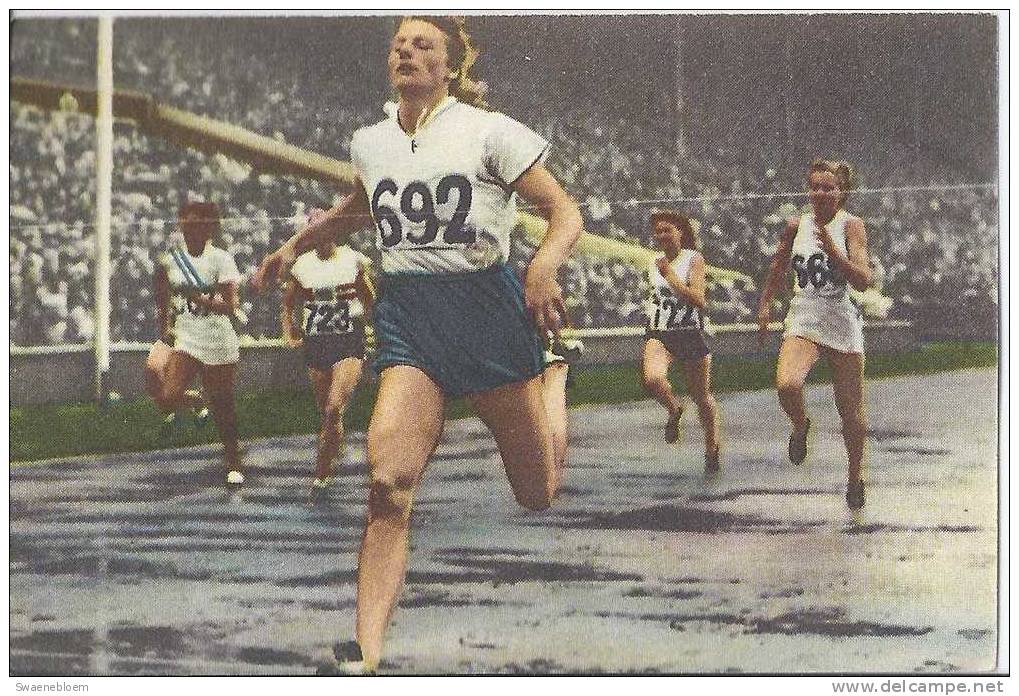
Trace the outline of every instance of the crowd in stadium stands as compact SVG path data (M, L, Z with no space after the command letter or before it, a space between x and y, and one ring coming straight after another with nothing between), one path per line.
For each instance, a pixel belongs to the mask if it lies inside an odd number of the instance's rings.
M581 204L588 231L648 245L647 216L655 205L682 209L698 220L708 263L741 271L759 282L785 219L806 201L803 197L738 197L744 194L772 194L802 189L802 167L783 173L763 159L721 150L676 155L674 143L641 124L580 111L553 115L531 124L552 142L551 169ZM158 255L174 242L174 215L181 200L194 196L220 203L225 218L219 243L233 255L245 277L302 222L308 207L330 205L336 194L317 184L261 174L222 156L209 156L141 135L126 123L115 125L112 246L112 340L148 341L156 334L151 280ZM10 109L10 331L15 346L89 342L94 332L92 255L95 166L93 119L72 113L47 113L12 102ZM857 196L848 207L867 221L871 253L881 291L895 301L890 316L943 324L997 315L997 199L990 189L911 191ZM183 50L173 37L121 32L116 64L118 84L150 93L165 103L225 120L324 154L345 159L352 130L379 117L378 103L337 107L334 99L271 77L269 66L253 64L250 56L230 56L230 45L208 53ZM640 270L622 262L574 255L560 275L576 327L636 326L642 324L643 280ZM31 41L11 41L11 74L31 77L39 64L63 80L85 82L93 69L94 49L70 50L68 42L80 28L73 22L55 22ZM709 317L716 323L753 321L757 288L739 279L709 284ZM278 291L263 296L241 293L252 338L278 336ZM918 165L862 172L866 182L936 183L941 174ZM515 238L512 262L522 269L533 247ZM371 254L368 231L355 237L353 245Z

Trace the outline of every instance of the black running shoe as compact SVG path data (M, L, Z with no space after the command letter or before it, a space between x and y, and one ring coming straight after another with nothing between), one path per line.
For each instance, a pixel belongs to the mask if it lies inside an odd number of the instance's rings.
M670 415L665 428L665 441L669 444L676 444L680 438L680 423L683 412L683 408L679 408L676 412Z
M849 483L847 487L846 500L849 508L853 510L858 510L863 508L865 503L865 488L863 480L858 480Z
M321 665L315 673L320 676L346 676L367 674L362 653L359 644L355 641L347 641L340 643L336 643L333 647L333 662Z
M332 476L316 477L312 482L309 494L309 503L313 505L324 502L329 500L334 481Z
M720 469L720 449L717 445L713 451L705 453L705 471L708 473L717 473Z
M807 438L810 427L810 420L808 419L805 427L799 436L795 431L790 435L788 447L788 454L790 461L794 464L800 464L805 460L807 451Z

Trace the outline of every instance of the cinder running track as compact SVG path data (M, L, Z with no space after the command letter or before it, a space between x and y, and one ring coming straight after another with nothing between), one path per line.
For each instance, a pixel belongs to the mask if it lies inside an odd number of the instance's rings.
M844 500L845 461L829 385L808 392L815 425L808 462L797 468L785 461L787 427L773 391L723 395L723 472L710 480L702 474L702 441L694 410L688 408L680 447L662 443L663 412L651 402L574 410L568 485L554 511L528 514L514 505L491 438L476 419L449 423L415 506L408 581L390 633L383 673L660 672L672 673L969 672L993 669L995 656L997 559L996 371L983 369L871 382L866 390L871 431L867 506L859 515L848 512ZM217 448L86 458L11 468L11 674L309 674L334 641L353 637L355 563L366 499L363 437L355 434L348 449L352 459L328 497L313 504L307 500L314 444L310 436L250 443L250 483L233 495L221 485Z

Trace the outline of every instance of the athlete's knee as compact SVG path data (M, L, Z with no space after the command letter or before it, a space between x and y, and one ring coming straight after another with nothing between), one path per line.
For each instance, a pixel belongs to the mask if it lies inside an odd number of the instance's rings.
M650 372L642 372L641 377L641 383L646 392L652 393L661 387L663 382L667 381L665 376L660 373Z
M776 375L775 386L781 398L790 397L795 396L800 393L803 387L803 381L793 376L783 375Z
M177 410L182 406L184 399L185 388L174 385L166 385L164 384L152 395L157 407L166 412Z
M394 520L408 521L411 513L414 493L414 480L410 477L403 477L385 473L373 472L371 476L369 491L369 512L372 517L381 517Z

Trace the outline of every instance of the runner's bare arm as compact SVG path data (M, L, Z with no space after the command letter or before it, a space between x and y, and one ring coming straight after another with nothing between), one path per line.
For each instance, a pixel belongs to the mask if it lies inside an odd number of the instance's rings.
M272 278L277 276L288 267L297 256L315 246L321 235L335 235L338 244L344 244L351 233L371 224L370 207L367 196L360 180L355 180L353 192L331 209L312 221L289 239L277 250L266 257L253 277L251 282L254 288L260 291L268 285Z
M355 286L358 297L362 304L366 313L371 313L374 307L376 297L375 288L371 278L371 266L362 265L355 279Z
M675 272L666 259L660 259L658 263L659 271L675 292L685 299L688 304L703 309L706 305L706 268L703 256L698 253L692 259L690 269L689 283L684 282Z
M154 278L154 296L156 303L157 330L160 338L168 337L171 331L170 294L170 288L167 273L163 266L159 265L156 270Z
M867 235L864 223L860 218L850 218L847 223L845 232L848 249L848 253L844 253L838 246L831 243L830 235L824 229L824 236L828 238L826 243L822 239L822 245L825 251L838 267L848 282L855 290L863 292L870 286L873 280L873 275L869 260L869 255L867 249Z
M787 223L781 235L778 246L770 264L762 286L762 291L758 308L758 321L760 324L762 317L765 324L770 320L770 308L771 302L785 273L791 258L792 246L799 224L799 218L790 218Z
M799 218L790 218L781 234L778 246L770 264L764 280L756 318L759 330L759 339L763 342L770 321L771 303L791 259L792 247L799 225Z
M549 221L548 229L528 268L525 281L525 302L539 330L556 332L562 326L566 312L561 290L556 279L558 271L570 254L582 232L583 222L578 206L546 168L540 163L532 166L514 182L513 188L520 196L537 207L542 215Z
M299 287L295 279L291 277L285 283L285 287L281 305L281 323L282 335L291 347L295 347L301 343L302 337L296 328L294 320L294 312L297 296L299 292Z

